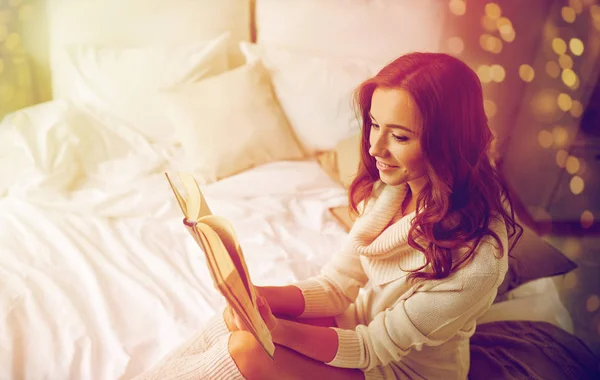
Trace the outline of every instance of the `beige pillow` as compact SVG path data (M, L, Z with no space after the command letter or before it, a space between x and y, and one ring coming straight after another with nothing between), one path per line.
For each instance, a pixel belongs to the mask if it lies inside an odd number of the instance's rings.
M178 89L167 97L170 118L177 131L189 165L200 182L209 183L235 174L255 166L275 161L301 159L304 155L274 94L268 73L259 61Z
M357 173L358 167L360 160L360 144L361 134L359 133L343 140L337 144L335 150L323 152L317 154L317 159L323 170L335 180L347 188L349 187Z

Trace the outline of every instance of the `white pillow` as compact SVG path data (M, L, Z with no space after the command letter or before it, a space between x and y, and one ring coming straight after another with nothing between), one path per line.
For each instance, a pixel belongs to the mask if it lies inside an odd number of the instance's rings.
M209 183L235 174L255 166L275 161L300 159L304 156L274 95L268 73L259 61L185 87L181 87L165 96L166 106L179 135L184 150L189 161L189 168L202 183Z
M447 1L435 0L305 0L293 1L271 0L256 0L256 17L257 41L259 45L277 46L339 56L367 58L378 61L389 61L403 54L413 51L439 51L443 35L444 18L447 12Z
M69 94L70 100L77 104L85 104L111 114L152 141L169 141L173 138L174 132L158 101L160 91L173 86L195 82L204 78L224 72L228 69L227 46L229 33L225 33L218 38L189 45L134 47L117 48L82 45L70 47L68 53L76 75L71 78L73 82Z
M347 59L308 54L289 50L241 42L240 46L248 62L259 60L269 69L276 95L296 135L307 153L314 154L315 152L334 149L338 142L359 132L359 121L353 105L353 94L360 83L376 74L384 64L355 59Z

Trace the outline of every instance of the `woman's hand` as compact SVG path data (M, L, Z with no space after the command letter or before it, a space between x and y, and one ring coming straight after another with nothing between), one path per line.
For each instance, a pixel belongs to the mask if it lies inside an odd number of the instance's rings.
M268 329L271 331L277 326L277 318L273 315L269 306L265 298L259 295L257 298L257 304L258 310ZM249 331L249 329L243 321L229 305L226 310L224 315L226 323L230 331Z

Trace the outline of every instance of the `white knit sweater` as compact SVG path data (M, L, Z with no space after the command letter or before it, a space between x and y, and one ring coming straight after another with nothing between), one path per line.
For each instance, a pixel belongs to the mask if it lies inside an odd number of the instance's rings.
M393 187L378 183L375 187L376 197L368 203L362 216L357 219L344 246L322 270L320 275L296 284L304 295L305 309L301 317L337 316L338 351L334 359L327 364L338 367L363 369L367 379L401 378L420 379L466 379L469 367L469 353L468 338L475 332L475 322L491 305L508 267L507 234L504 222L494 219L491 227L502 240L504 251L501 259L498 245L492 237L485 237L476 249L473 259L445 279L421 281L412 286L407 280L408 270L421 267L424 263L424 255L407 244L407 236L415 213L403 216L395 223L389 225L400 209L408 188L404 185ZM454 252L454 259L458 258L461 252Z

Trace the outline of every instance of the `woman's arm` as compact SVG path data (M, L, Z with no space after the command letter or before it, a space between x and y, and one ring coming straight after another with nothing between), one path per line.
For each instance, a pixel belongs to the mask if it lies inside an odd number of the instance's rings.
M314 326L297 322L282 319L278 319L275 327L271 332L274 343L287 347L318 361L327 363L333 360L337 354L338 346L338 340L337 333L333 329L326 327Z
M305 306L305 301L301 290L292 284L287 286L269 286L263 287L259 286L255 286L259 294L265 298L272 312L276 316L290 317L294 318L297 317L303 313Z

